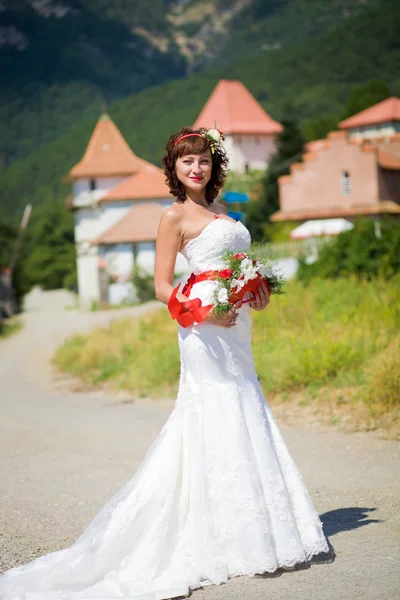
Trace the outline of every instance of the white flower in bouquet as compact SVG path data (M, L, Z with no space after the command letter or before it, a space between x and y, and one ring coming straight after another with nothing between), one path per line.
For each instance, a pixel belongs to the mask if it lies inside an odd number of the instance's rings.
M228 302L228 292L226 288L224 287L218 291L217 298L219 302L223 304L227 304Z
M273 274L272 270L265 265L264 264L260 264L260 265L258 268L258 270L261 276L268 279L269 278L273 275Z
M254 264L253 266L253 262L250 258L247 258L243 259L240 266L241 272L243 274L244 278L244 282L246 283L251 279L255 279L257 276L257 269Z
M258 271L256 267L254 265L251 270L250 268L247 273L248 279L255 279L258 275Z
M246 259L243 259L240 265L240 269L246 283L249 279L253 279L254 277L254 269L252 260L248 258L244 258Z
M237 288L238 291L242 289L244 287L245 283L246 282L242 279L238 279L234 278L231 281L231 289L233 289Z

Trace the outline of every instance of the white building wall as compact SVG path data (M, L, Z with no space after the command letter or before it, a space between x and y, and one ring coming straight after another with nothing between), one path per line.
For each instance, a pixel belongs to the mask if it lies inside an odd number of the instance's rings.
M103 257L107 265L107 272L116 279L122 282L130 280L134 265L134 258L132 244L117 244L112 246L106 245L99 248L90 243L111 227L124 216L135 203L148 202L143 200L129 201L114 201L107 203L98 203L99 199L110 189L119 183L123 178L97 178L96 183L96 190L90 190L90 179L81 179L76 182L74 188L75 195L73 203L75 207L75 236L77 251L78 288L81 306L89 308L92 302L100 300L99 271L99 256ZM155 252L155 242L143 242L136 245L136 254L137 264L150 274L154 274ZM186 259L182 256L178 255L175 272L188 274L189 270ZM153 200L167 207L172 204L172 199Z
M74 183L74 187L73 191L75 199L77 199L81 193L91 191L91 185L91 181L94 181L95 185L95 190L92 191L97 191L103 194L110 190L126 178L125 176L117 176L119 177L93 178L83 178L77 179Z
M127 243L120 243L122 244L108 245L102 245L100 250L101 256L105 259L107 273L115 280L122 281L126 281L130 279L133 267L133 260L132 245Z
M100 254L106 262L107 268L109 275L121 281L126 281L131 279L134 266L134 259L133 244L116 244L114 245L102 245L100 248ZM136 265L150 275L154 275L155 259L155 242L141 242L136 244ZM189 267L187 262L183 255L178 254L175 267L175 273L180 274L189 274Z
M93 301L98 301L100 297L98 262L98 254L97 247L85 248L81 255L79 247L77 249L77 273L79 297L80 303L82 308L89 309Z
M108 229L124 216L132 206L132 202L128 201L123 201L106 204L96 205L92 208L80 208L75 211L75 238L77 242L89 241L93 240Z
M155 263L155 242L145 242L137 244L137 265L150 274L154 275ZM184 256L178 253L176 262L175 267L175 273L189 273L189 266Z
M249 169L260 170L265 170L271 159L276 149L275 136L237 135L226 135L224 143L230 162L230 168L233 172L242 173Z

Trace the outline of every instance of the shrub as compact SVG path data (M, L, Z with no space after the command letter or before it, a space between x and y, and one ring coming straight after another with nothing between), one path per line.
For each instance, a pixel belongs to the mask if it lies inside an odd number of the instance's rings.
M304 260L300 262L296 277L302 281L308 281L314 277L331 278L348 277L355 274L358 278L370 279L379 275L387 280L400 271L400 222L393 220L384 220L380 221L381 237L376 236L376 223L372 220L361 220L355 223L354 229L342 233L330 244L321 248L318 259L315 263L308 265Z
M156 298L155 294L154 283L154 277L146 272L139 266L135 266L132 275L132 282L135 287L138 302L142 303Z
M369 374L366 386L362 394L362 398L369 406L372 413L378 414L383 412L388 409L400 408L400 336L397 336L386 349L380 352L369 368Z

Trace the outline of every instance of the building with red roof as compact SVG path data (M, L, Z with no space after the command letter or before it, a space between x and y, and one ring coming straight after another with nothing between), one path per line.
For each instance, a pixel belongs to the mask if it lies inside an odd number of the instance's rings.
M237 80L221 80L217 85L194 123L193 127L197 129L203 127L207 129L215 127L223 131L225 138L224 144L230 160L230 170L241 173L251 169L265 170L275 150L275 143L276 137L282 130L282 125L270 117L260 104L243 84Z
M339 125L340 129L347 131L350 139L371 139L383 137L390 137L397 133L400 133L400 99L395 97L391 97L343 121Z
M389 214L395 217L400 217L400 98L390 98L341 122L340 126L341 130L332 132L324 140L316 140L306 145L306 152L301 163L291 164L290 174L279 178L280 210L271 216L271 221L303 221L314 219L343 217L351 220L360 215L376 217L383 214Z
M78 290L82 306L90 306L93 301L109 301L109 295L122 301L131 295L130 281L134 265L138 265L151 274L154 270L155 244L161 213L173 201L162 170L137 156L131 149L114 123L108 115L103 115L96 125L82 159L69 172L66 179L73 183L73 195L68 200L68 208L74 212L77 256ZM179 270L184 272L187 267L184 257L179 257ZM108 284L111 279L114 283Z
M148 242L153 243L157 236L158 227L161 216L165 209L162 204L153 202L147 203L135 203L124 216L91 243L95 245L102 245L106 246L118 244L135 244L138 242Z
M114 123L107 114L103 114L100 118L93 132L83 157L70 171L68 177L72 180L76 180L82 178L117 177L121 177L129 175L141 168L144 161L135 155L127 143Z

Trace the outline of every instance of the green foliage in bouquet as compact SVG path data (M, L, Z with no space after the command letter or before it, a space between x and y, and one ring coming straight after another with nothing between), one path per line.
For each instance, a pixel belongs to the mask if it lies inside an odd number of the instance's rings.
M284 294L283 288L285 280L277 270L274 261L268 258L260 258L257 251L257 245L244 252L236 252L228 250L223 254L223 260L226 265L225 269L220 270L216 278L218 286L214 293L214 312L217 317L224 315L231 310L232 302L249 283L250 285L249 291L254 291L258 285L261 285L262 279L266 280L271 294Z

